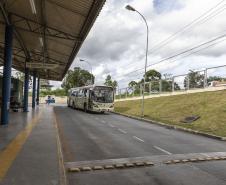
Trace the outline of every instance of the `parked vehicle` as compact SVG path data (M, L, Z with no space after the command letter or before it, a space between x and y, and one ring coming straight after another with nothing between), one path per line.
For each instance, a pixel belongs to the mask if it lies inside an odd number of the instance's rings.
M103 113L106 111L112 111L114 108L114 91L112 87L106 86L102 86L90 85L92 86L87 86L74 88L70 89L68 93L68 97L67 101L68 107L71 107L75 109L78 108L78 109L82 109L86 112L87 111L101 112Z

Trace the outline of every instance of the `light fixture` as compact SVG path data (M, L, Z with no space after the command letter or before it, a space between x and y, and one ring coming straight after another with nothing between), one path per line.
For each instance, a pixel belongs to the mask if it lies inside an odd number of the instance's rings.
M136 11L136 9L129 5L128 4L125 8L128 10L132 11Z
M34 0L29 0L31 7L32 13L34 14L38 13L36 11L35 3Z

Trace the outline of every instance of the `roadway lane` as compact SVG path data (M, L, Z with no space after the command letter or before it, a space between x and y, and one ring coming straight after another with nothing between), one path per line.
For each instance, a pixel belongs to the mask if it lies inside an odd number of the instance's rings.
M155 156L192 153L222 152L226 152L226 146L225 142L215 140L204 137L167 129L165 128L113 114L88 114L77 110L73 110L63 106L56 106L54 108L58 121L65 162L87 161L109 159L149 156ZM217 184L221 185L226 184L226 173L221 173L226 171L226 161L216 161L214 162L206 162L198 164L184 164L172 166L159 166L148 168L143 168L122 170L118 170L72 174L68 174L69 184L82 184L86 185L91 184L133 184L184 184Z

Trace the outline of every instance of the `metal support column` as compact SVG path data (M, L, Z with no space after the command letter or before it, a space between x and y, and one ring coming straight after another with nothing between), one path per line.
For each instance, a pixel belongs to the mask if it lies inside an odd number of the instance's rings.
M24 87L24 101L23 110L24 112L28 112L28 96L29 92L28 94L29 88L29 69L27 68L25 68L25 72Z
M39 101L40 87L40 77L38 77L37 86L37 100L36 98L37 102L37 105L39 105Z
M32 97L32 108L34 109L35 108L35 104L36 92L36 72L34 72L33 75L33 84Z
M11 82L11 75L12 57L12 53L13 35L13 26L11 25L7 25L5 29L5 39L4 58L4 67L3 71L2 92L2 98L1 117L1 125L7 125L8 123L9 116L10 100Z

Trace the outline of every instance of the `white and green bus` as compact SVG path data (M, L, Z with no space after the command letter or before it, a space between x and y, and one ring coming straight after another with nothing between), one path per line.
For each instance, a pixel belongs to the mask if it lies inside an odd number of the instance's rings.
M74 109L82 109L86 112L87 111L101 112L103 113L106 111L113 111L114 109L114 91L112 87L108 86L103 86L91 85L89 86L79 87L70 89L68 93L68 97L67 101L68 107L72 107Z

